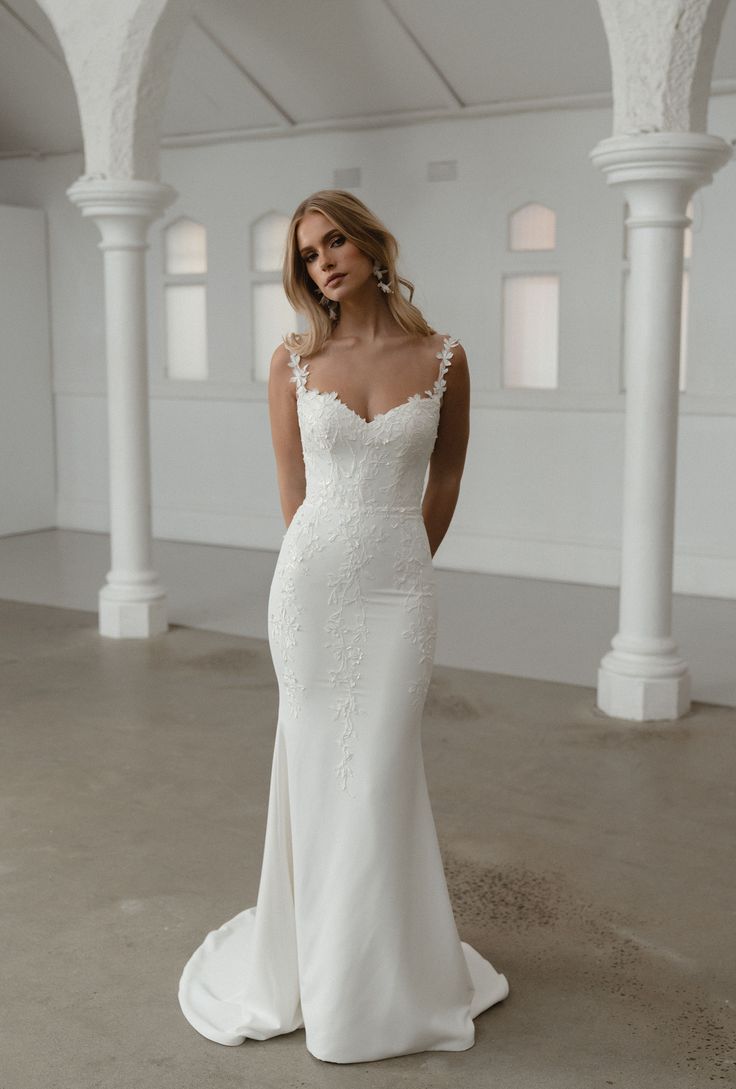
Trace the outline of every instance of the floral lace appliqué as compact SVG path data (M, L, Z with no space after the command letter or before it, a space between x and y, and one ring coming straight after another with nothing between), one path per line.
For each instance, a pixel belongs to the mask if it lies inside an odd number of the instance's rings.
M295 513L292 520L289 547L279 555L280 577L280 593L269 611L269 626L280 648L283 664L282 681L289 709L294 718L299 717L302 702L299 694L305 693L305 687L299 680L293 668L294 651L297 646L297 633L303 629L300 620L304 610L299 601L297 577L309 576L308 562L314 554L323 550L325 546L319 536L314 515L301 507Z
M406 682L413 707L420 711L426 697L436 641L435 589L429 548L421 518L421 500L427 466L436 438L446 373L459 342L447 336L437 357L441 364L433 386L367 421L342 402L336 392L308 389L309 369L298 354L290 353L291 380L296 383L297 407L306 475L306 496L281 561L281 595L269 618L282 655L281 681L291 714L298 718L306 689L299 667L300 641L307 625L300 593L311 556L329 549L321 558L325 597L324 646L329 655L326 679L334 694L328 705L337 725L335 740L341 756L333 768L339 787L350 797L359 757L359 721L370 687L381 680L362 676L368 642L367 595L372 588L398 590L396 608L401 608L402 636L416 647L415 672ZM374 583L374 569L393 571L392 584Z
M409 623L401 634L418 649L416 678L411 681L408 687L414 709L421 712L426 698L435 651L437 631L435 604L435 587L430 553L423 524L420 520L400 522L401 536L401 547L395 557L394 566L398 585L405 593L405 607ZM420 538L424 538L425 551Z
M340 787L348 792L353 773L352 763L354 754L353 742L357 740L356 717L361 711L357 693L368 636L363 580L367 577L374 549L384 541L385 534L380 521L374 522L369 533L360 509L347 507L340 510L337 527L328 536L330 542L339 541L343 558L337 570L328 577L329 604L332 608L326 626L326 647L334 656L335 665L329 670L329 682L337 692L331 707L340 729L337 741L341 756L334 769Z

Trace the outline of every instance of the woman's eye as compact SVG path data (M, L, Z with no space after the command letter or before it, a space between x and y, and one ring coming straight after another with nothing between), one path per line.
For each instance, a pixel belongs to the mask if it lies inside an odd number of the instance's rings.
M341 245L346 241L345 236L337 235L330 240L330 246ZM311 262L316 255L316 253L312 252L302 257L306 264L311 263Z

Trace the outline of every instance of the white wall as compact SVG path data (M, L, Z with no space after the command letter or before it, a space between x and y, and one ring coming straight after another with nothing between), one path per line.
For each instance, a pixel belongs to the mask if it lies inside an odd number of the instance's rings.
M33 208L0 206L0 536L46 528L56 525L54 445L54 427L49 342L45 213Z
M453 524L437 555L438 566L612 586L618 585L624 397L620 392L622 197L588 161L591 148L611 131L609 110L581 110L522 114L353 132L266 139L163 152L162 177L181 193L164 222L184 213L207 225L209 255L209 346L213 380L204 386L164 378L160 280L162 223L152 229L149 255L154 531L157 537L277 549L283 533L263 385L252 383L248 301L248 225L269 208L289 213L312 190L332 186L334 168L360 166L363 185L355 191L386 220L401 241L401 270L418 285L415 299L436 328L460 338L469 354L473 384L471 439L463 488ZM736 598L736 365L736 315L731 288L736 279L736 167L729 165L696 197L687 392L681 396L675 591ZM83 170L80 157L0 162L0 199L37 203L49 210L54 385L58 439L58 525L100 531L108 528L103 305L97 229L69 203L63 191ZM530 198L557 209L562 306L560 336L561 389L553 392L500 389L500 287L508 212ZM709 130L729 138L736 125L736 95L712 100ZM457 159L457 181L426 182L427 161Z

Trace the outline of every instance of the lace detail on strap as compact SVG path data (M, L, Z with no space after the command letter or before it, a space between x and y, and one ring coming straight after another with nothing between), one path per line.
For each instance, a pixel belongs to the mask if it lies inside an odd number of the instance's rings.
M290 353L289 364L292 371L291 381L295 382L297 387L297 392L306 387L306 383L308 376L308 368L307 364L300 365L301 356L296 353Z
M430 398L435 397L441 400L447 385L444 375L451 364L453 356L452 348L459 346L459 341L447 336L443 341L442 351L436 354L436 358L441 361L438 375L431 389L427 389L422 392ZM289 365L292 370L291 381L296 382L297 392L305 390L309 372L307 363L301 365L301 356L296 353L290 353ZM335 392L322 393L315 391L322 396L331 397L342 403ZM409 396L406 400L411 401L420 399L423 394L416 393ZM390 413L377 413L377 417L383 417ZM352 409L345 405L348 410L361 419ZM367 425L375 421L362 420ZM397 404L390 412L402 406Z
M441 360L439 372L432 391L425 391L430 395L434 395L441 399L442 395L446 388L446 381L444 376L451 363L453 355L451 348L459 346L459 341L448 337L443 339L443 347L441 352L437 353L436 358Z

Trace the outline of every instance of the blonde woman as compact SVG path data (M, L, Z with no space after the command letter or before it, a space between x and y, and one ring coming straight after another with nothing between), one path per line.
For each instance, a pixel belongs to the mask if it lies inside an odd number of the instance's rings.
M397 240L357 196L329 189L300 202L289 225L283 281L291 305L307 317L308 332L288 335L272 356L269 384L270 420L285 531L272 583L268 609L269 640L280 691L263 863L257 902L212 932L190 958L181 977L179 998L184 1015L203 1036L227 1045L305 1029L307 1050L318 1059L342 1064L430 1050L462 1051L474 1045L474 1016L507 996L508 979L459 937L453 916L427 789L421 745L421 721L435 653L437 602L432 558L447 530L457 502L469 435L469 376L466 355L458 342L434 331L411 300L414 285L396 274Z

